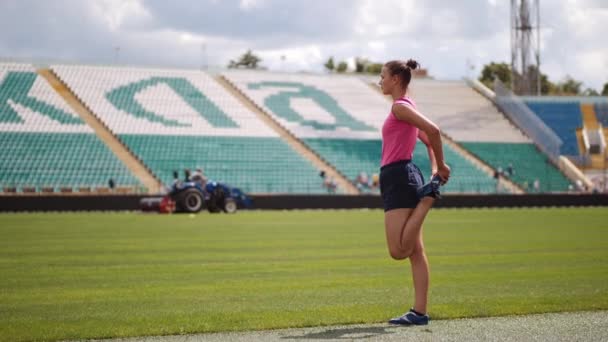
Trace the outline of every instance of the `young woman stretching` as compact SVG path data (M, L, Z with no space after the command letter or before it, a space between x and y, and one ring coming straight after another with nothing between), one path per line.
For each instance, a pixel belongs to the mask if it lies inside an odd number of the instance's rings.
M415 294L414 306L406 314L388 321L393 324L412 325L427 325L429 320L427 313L427 297L429 285L429 269L422 237L422 224L439 193L438 186L447 182L450 176L450 169L444 160L440 131L436 124L417 111L414 101L407 96L412 73L420 65L412 59L406 61L390 61L383 66L381 74L380 85L384 94L392 96L393 100L391 111L384 123L382 130L382 150L380 180L381 194L385 212L385 228L389 252L392 258L399 260L409 258L412 271ZM427 146L434 188L428 185L423 189L429 190L421 194L420 190L425 182L422 173L412 161L412 157L417 138Z

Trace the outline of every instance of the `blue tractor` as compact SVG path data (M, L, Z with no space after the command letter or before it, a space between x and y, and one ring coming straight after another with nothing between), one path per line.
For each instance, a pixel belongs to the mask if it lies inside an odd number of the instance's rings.
M193 177L187 172L183 181L178 178L178 173L174 171L174 180L172 185L168 188L168 192L166 196L161 198L149 198L141 201L142 210L149 211L197 213L206 208L211 213L217 213L222 212L231 213L235 213L238 208L249 208L252 204L251 199L239 189L231 187L225 184L205 179L204 177Z
M177 212L195 213L205 209L212 213L217 213L222 211L228 213L235 213L238 208L247 208L251 206L251 201L240 189L231 187L225 184L213 181L209 181L203 184L199 182L193 181L184 182L176 181L171 187L168 195L175 203L175 207Z

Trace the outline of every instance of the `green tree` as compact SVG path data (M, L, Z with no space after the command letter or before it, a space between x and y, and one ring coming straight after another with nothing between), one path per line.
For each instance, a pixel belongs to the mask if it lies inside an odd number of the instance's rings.
M595 89L591 88L586 88L582 93L582 95L587 96L599 96L599 94Z
M360 73L361 73L365 72L366 68L366 66L370 64L370 62L369 60L364 58L356 57L355 60L355 72Z
M608 96L608 82L604 84L603 89L601 95L604 96Z
M491 62L490 64L486 64L483 68L479 80L481 82L489 88L493 89L494 78L497 78L508 87L512 86L511 85L511 68L509 64L505 63L499 63Z
M335 66L333 56L328 59L328 60L324 65L325 68L330 72L332 72L335 68Z
M382 69L383 65L382 63L371 63L366 66L366 71L367 73L376 74L380 74Z
M551 82L546 75L540 72L541 82L541 94L546 95L555 93L556 89L556 85ZM538 74L536 66L532 65L528 67L528 73L533 85L533 89L532 93L536 94L536 82Z
M343 61L339 63L336 69L337 72L342 73L346 72L348 68L348 64L344 61Z
M238 61L230 60L228 67L229 68L238 68L243 67L247 69L257 69L259 66L260 61L261 63L261 58L260 58L254 54L253 54L251 50L247 50L247 52L241 56L240 57Z
M582 92L581 91L582 82L580 82L575 80L570 76L566 76L566 77L562 82L557 85L558 91L559 94L564 95L578 95Z

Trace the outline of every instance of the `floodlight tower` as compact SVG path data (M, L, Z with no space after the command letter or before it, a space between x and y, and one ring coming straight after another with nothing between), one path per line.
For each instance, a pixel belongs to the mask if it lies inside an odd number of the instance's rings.
M539 0L511 0L511 58L512 80L512 88L515 93L519 95L540 95L541 91L540 64L540 15Z

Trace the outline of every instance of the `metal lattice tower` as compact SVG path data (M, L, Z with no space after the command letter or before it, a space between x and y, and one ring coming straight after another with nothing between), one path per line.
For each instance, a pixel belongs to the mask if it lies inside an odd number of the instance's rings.
M539 0L511 0L511 58L512 80L512 88L514 92L519 95L540 95L541 91L540 66L540 15Z

